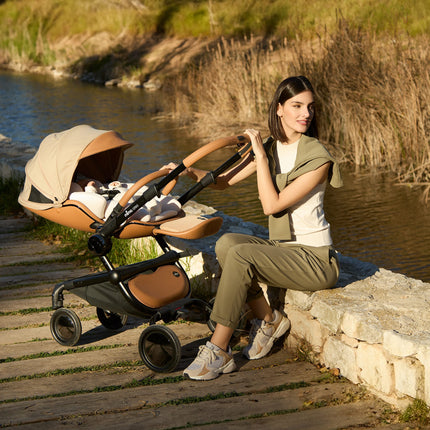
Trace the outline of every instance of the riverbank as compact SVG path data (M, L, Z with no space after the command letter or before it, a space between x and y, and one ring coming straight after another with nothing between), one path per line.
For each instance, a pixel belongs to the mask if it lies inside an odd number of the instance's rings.
M32 0L26 3L9 1L0 3L0 22L6 30L0 37L0 64L13 70L48 73L56 77L73 77L98 84L136 87L159 92L163 107L163 115L173 117L196 135L214 138L236 128L256 127L267 133L266 118L269 99L280 80L288 75L302 74L311 79L317 94L320 138L340 160L364 169L373 168L393 172L399 182L421 187L424 199L430 196L429 111L426 107L430 94L430 79L427 72L430 66L429 43L428 2L421 0L411 5L389 0L380 5L348 0L341 5L331 6L320 0L301 8L289 1L259 2L226 6L225 0L196 3L189 1L177 3L165 2L113 1L95 6L87 0L58 2ZM387 7L391 16L384 14Z
M268 132L266 122L268 94L272 94L282 76L304 73L313 82L319 102L318 111L320 139L339 160L366 172L370 168L393 172L399 183L419 187L425 200L430 196L430 152L428 143L430 111L424 107L430 96L430 79L426 72L430 64L427 37L390 39L353 29L343 22L334 34L327 34L321 40L287 41L258 37L246 39L222 39L180 38L157 36L132 40L113 39L102 34L92 36L94 43L105 38L100 52L85 56L72 63L26 66L18 62L3 63L5 67L22 71L49 74L57 79L68 78L79 79L99 85L113 85L155 92L159 95L159 116L170 118L196 136L213 139L250 126L260 129L265 136ZM140 65L131 74L117 66L129 57L135 58ZM127 54L115 55L117 43L122 45Z

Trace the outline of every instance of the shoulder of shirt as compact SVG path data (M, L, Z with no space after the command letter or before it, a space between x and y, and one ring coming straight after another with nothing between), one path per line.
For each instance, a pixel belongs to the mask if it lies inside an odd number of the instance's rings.
M307 152L307 151L314 152L314 151L318 152L322 154L327 154L332 159L331 155L325 146L316 138L304 135L303 134L299 141L299 145Z

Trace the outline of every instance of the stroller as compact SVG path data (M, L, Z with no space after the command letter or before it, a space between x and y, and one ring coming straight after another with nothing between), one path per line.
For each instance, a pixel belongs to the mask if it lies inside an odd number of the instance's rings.
M63 346L72 346L78 343L82 333L81 321L74 311L63 307L64 290L68 290L97 308L97 315L102 325L108 329L119 330L124 326L129 315L149 321L139 339L139 353L145 365L155 372L170 372L176 368L181 356L181 348L178 337L168 326L154 323L158 321L170 322L187 315L187 309L194 306L202 310L209 327L213 328L208 320L211 304L199 299L191 298L190 280L178 261L189 253L172 250L166 240L166 236L192 240L206 237L217 233L222 224L222 217L205 217L187 214L182 210L182 206L204 188L215 182L216 178L251 151L251 145L247 136L235 136L218 139L199 148L183 160L173 171L159 170L143 177L117 197L112 211L106 218L92 212L86 204L71 198L76 194L70 194L72 183L80 177L92 178L104 184L118 180L124 157L124 151L132 145L114 131L98 130L86 125L80 125L62 132L50 134L42 141L38 150L25 167L26 176L24 186L18 200L21 205L35 214L54 222L83 231L93 233L88 240L88 247L101 261L106 270L62 282L54 287L52 294L52 307L55 311L51 317L50 328L53 338ZM238 148L231 157L176 199L179 204L177 212L168 218L143 221L134 215L149 203L169 195L184 170L214 151L232 145ZM138 238L152 236L163 252L160 256L144 261L115 268L108 256L112 246L112 237L123 239Z

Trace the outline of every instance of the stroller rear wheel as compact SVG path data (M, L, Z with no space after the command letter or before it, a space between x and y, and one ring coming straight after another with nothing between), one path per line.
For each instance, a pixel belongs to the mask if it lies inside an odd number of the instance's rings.
M247 324L250 317L250 311L248 311L242 310L240 318L239 323L232 336L236 338L248 332L247 328ZM209 318L207 322L207 325L209 329L213 332L214 332L216 327L216 323L212 320ZM212 298L209 302L209 306L210 310L212 310L215 300L215 298Z
M50 328L53 338L60 344L64 346L73 346L77 344L82 334L82 328L80 320L76 313L69 309L65 308L60 308L55 311L50 320Z
M99 320L102 325L107 328L113 330L118 330L122 328L126 324L128 317L127 315L122 315L106 310L97 307L96 311Z
M145 365L155 372L165 373L173 371L178 365L181 355L181 346L178 338L174 331L165 326L159 325L151 325L142 332L139 341L139 353Z

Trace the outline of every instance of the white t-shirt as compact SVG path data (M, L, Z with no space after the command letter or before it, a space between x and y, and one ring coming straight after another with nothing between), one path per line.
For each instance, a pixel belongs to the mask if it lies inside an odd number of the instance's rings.
M300 201L289 208L290 216L290 225L292 237L292 243L297 243L312 246L327 246L332 245L332 241L330 231L330 225L325 218L323 206L325 190L327 181L322 184L318 184L313 190ZM278 140L274 154L277 169L276 173L288 173L294 166L297 154L299 140L290 144L282 144Z

